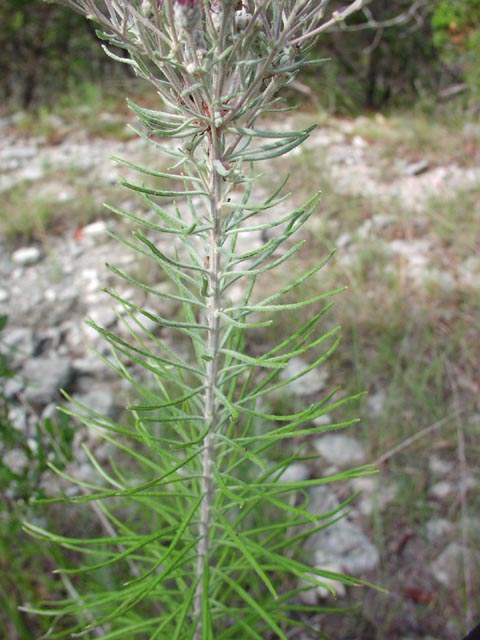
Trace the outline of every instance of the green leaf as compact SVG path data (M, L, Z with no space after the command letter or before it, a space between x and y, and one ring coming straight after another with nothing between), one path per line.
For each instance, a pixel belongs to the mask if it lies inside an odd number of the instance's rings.
M282 357L284 358L276 360L263 357L255 358L247 355L243 353L224 348L222 348L219 352L230 356L234 359L254 367L258 366L259 367L281 369L285 367L288 362L288 358Z
M190 628L190 635L193 635L194 629L194 624L191 624L188 618L190 616L195 594L197 589L198 579L193 581L193 582L184 599L180 610L175 612L175 616L177 621L174 635L172 636L172 640L182 640L186 637L184 633L189 633L188 629ZM162 640L162 636L158 635L159 640Z
M212 569L212 572L219 573L219 577L230 585L231 588L236 592L249 608L253 610L259 615L260 619L264 620L268 626L269 630L274 631L277 635L278 640L289 640L272 617L264 607L248 594L249 593L226 572L221 572L216 569Z
M121 185L129 189L143 194L157 196L155 197L178 198L183 198L187 196L209 195L202 191L190 190L179 191L171 190L164 190L149 188L142 185L137 185L122 178L120 181Z
M194 182L201 183L200 178L195 177L183 174L177 174L159 171L135 164L117 156L112 156L111 159L118 164L125 166L143 174L170 180L177 180L187 182Z
M287 138L288 142L280 141L270 144L262 145L249 152L242 150L231 154L226 157L227 162L233 162L240 159L243 162L269 160L284 155L304 142L309 137L310 133L317 126L312 124L312 126L300 133L291 140Z
M230 127L230 131L251 137L253 137L283 139L297 139L304 136L305 134L309 134L318 127L316 125L312 125L307 128L299 132L295 131L278 131L262 130L253 128L239 127Z

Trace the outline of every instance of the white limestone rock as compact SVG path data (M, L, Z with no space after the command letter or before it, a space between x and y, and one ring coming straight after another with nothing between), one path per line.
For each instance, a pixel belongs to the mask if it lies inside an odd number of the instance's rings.
M296 462L289 465L284 471L277 479L278 482L285 483L300 482L306 480L310 477L310 469L306 463Z
M108 237L108 227L106 221L100 220L91 223L82 228L82 232L83 238L88 241L92 243L97 243L107 239Z
M282 371L280 377L283 381L296 376L300 376L284 387L283 392L292 394L296 396L304 397L316 394L322 391L325 387L328 376L328 371L318 367L301 376L299 375L311 365L300 357L294 357Z
M13 473L18 475L23 473L29 463L28 457L23 449L19 448L14 448L6 452L2 457L2 461L5 466Z
M73 369L70 360L53 354L31 359L26 362L22 372L28 383L25 390L25 399L34 406L43 405L48 405L58 394L60 389L66 387L72 379L73 373Z
M480 562L480 553L474 549L468 548L457 542L452 542L442 551L432 563L430 567L433 575L437 581L445 587L451 588L458 588L464 580L463 569L464 562L467 561L471 567L479 566Z
M317 452L328 462L338 468L344 468L365 463L366 459L366 453L363 444L357 439L347 435L339 433L327 433L314 439L312 444Z
M16 250L12 255L12 262L17 266L25 267L33 265L40 261L42 257L42 252L40 248L36 246L30 246L28 247L22 247Z
M425 523L425 530L429 543L436 544L449 538L452 534L455 526L450 521L443 518L434 518Z
M376 567L379 560L379 554L377 548L367 537L358 525L344 517L311 536L306 543L306 550L312 560L312 565L318 568L335 567L337 572L343 572L351 576L362 576ZM334 493L327 486L318 486L311 490L311 502L307 510L313 514L323 516L338 509L339 503Z

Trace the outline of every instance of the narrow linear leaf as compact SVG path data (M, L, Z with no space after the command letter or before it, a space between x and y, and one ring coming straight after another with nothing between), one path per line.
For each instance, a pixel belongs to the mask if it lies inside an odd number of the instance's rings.
M231 577L227 573L220 572L220 578L227 582L231 587L251 609L255 610L262 620L266 622L270 630L274 631L277 635L278 640L288 640L287 636L284 633L278 626L275 621L264 607L248 594L246 590Z

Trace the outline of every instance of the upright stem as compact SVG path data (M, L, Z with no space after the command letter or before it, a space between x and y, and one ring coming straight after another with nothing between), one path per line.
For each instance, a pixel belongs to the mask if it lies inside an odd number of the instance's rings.
M221 161L221 132L212 126L212 135L210 147L210 230L208 263L209 267L209 277L207 315L208 334L207 339L207 352L208 358L206 373L206 384L204 408L205 425L210 426L203 442L201 491L203 498L200 511L199 530L199 540L197 550L197 563L196 576L198 581L194 601L194 614L197 626L193 640L200 640L203 631L201 615L203 599L209 595L204 592L203 576L208 569L210 545L209 537L212 517L212 507L215 495L213 477L214 451L214 438L217 430L218 418L216 391L219 361L219 342L220 324L219 317L220 303L220 282L221 260L220 256L221 236L220 204L222 195L222 179L215 169L215 160Z

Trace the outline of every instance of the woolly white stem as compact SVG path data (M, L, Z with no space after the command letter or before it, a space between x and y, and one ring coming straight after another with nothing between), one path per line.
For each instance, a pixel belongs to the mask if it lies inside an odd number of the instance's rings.
M197 564L196 575L198 582L194 602L194 615L197 625L193 640L199 640L202 636L202 622L201 618L202 602L209 596L204 591L203 577L208 566L210 545L209 539L212 517L212 507L215 495L213 476L214 452L214 442L218 418L216 396L216 391L219 360L219 342L220 324L219 319L220 303L220 282L221 260L219 248L221 235L220 205L222 192L222 180L215 168L216 161L221 161L221 133L213 128L210 149L210 219L211 225L208 262L209 266L209 275L207 321L208 328L207 353L209 359L207 364L204 412L205 423L209 428L203 443L201 492L203 497L200 510L199 529L199 541L197 549Z

